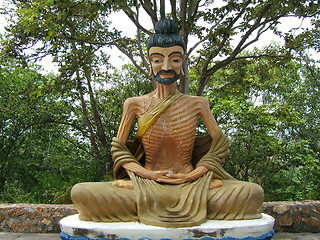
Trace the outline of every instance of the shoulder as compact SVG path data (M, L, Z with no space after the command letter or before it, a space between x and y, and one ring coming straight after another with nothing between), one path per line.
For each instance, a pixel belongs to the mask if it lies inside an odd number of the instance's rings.
M126 107L138 104L140 100L139 101L140 97L129 97L131 98L127 98L124 102L124 106L128 106Z
M141 96L127 98L124 102L124 109L131 109L142 110L142 109L145 104L145 102L148 102L150 98L151 93Z
M208 100L204 97L200 96L194 96L183 94L183 98L188 101L192 104L201 105L208 106L209 104Z
M142 95L144 96L133 97L127 98L124 103L124 106L133 106L141 104L148 96L149 95Z

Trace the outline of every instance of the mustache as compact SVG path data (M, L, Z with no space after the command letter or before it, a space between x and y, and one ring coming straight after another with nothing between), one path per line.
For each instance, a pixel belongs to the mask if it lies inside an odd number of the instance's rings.
M178 74L173 70L160 70L157 74L157 75L166 74Z

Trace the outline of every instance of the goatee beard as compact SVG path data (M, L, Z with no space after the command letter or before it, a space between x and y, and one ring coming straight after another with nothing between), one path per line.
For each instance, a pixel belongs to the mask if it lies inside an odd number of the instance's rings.
M159 71L155 76L153 73L152 77L154 81L155 79L155 81L165 85L170 85L175 82L180 78L180 75L175 72L176 71L170 70L166 71L163 70ZM171 78L161 78L160 75L162 74L173 74L175 75Z

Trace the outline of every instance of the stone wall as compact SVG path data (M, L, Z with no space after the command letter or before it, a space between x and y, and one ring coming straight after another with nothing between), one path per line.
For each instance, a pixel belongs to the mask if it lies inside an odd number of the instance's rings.
M265 202L263 206L262 212L272 216L275 218L275 227L274 227L277 232L307 232L320 233L320 201L303 201L301 202Z
M60 232L59 222L63 217L75 214L78 212L72 205L60 205L38 204L0 204L0 231L13 232L38 233Z
M77 212L73 205L56 205L34 204L0 204L0 231L13 232L44 233L55 233L60 232L59 226L59 222L61 218L71 215L76 214ZM320 201L305 201L301 202L265 202L261 211L274 217L276 221L275 226L275 230L279 232L311 232L316 233L320 232Z

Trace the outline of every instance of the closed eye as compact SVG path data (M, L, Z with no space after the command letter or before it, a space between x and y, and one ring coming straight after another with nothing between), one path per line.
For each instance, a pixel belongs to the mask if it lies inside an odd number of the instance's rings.
M163 62L163 58L158 56L155 56L151 58L151 62L156 63L162 63Z

